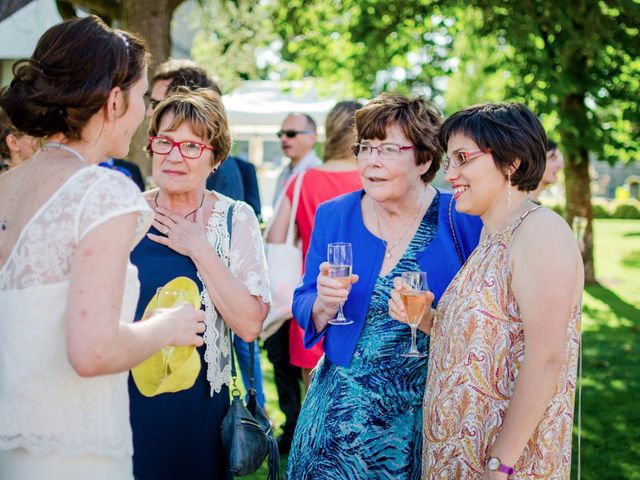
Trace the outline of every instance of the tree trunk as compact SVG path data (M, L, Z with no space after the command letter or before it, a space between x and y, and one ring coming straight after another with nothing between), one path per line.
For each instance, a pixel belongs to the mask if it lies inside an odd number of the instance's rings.
M585 272L585 282L589 284L596 283L593 255L593 232L592 228L593 212L591 201L591 197L588 150L579 146L583 143L576 137L585 129L579 128L587 124L586 109L584 102L584 94L574 94L563 98L560 102L558 112L561 122L573 128L561 130L562 144L568 147L565 164L566 220L571 225L574 217L579 216L586 217L588 221L584 239L584 246L583 257Z
M144 38L148 45L152 56L152 62L150 68L150 74L156 66L168 59L171 49L171 40L170 36L172 15L175 9L181 4L183 0L137 0L133 1L122 1L121 8L120 28L136 34ZM145 120L132 139L128 159L139 165L145 178L151 174L150 164L143 151L143 146L146 141L148 122Z

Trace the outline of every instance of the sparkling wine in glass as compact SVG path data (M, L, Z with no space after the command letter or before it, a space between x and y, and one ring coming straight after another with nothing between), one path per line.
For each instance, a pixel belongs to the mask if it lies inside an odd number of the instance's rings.
M430 308L430 304L428 301L428 289L426 272L402 272L402 279L404 288L401 293L401 297L408 323L411 329L411 346L409 352L400 355L404 357L424 357L428 355L418 351L416 340L418 326L428 308Z
M165 287L161 287L156 290L156 308L171 308L181 303L190 303L188 292L185 290ZM170 359L175 347L170 345L165 347L161 350L163 357L163 371L165 376L171 374Z
M329 273L330 277L335 279L342 283L344 288L349 288L351 283L350 277L352 268L352 244L344 242L329 243L327 255L330 266ZM328 324L335 325L348 325L354 322L344 316L342 302L339 306L338 312L335 318L330 320Z

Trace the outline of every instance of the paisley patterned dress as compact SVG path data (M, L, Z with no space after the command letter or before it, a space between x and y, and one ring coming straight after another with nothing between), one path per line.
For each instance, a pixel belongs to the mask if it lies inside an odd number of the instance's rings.
M511 290L511 276L508 266L509 249L515 231L527 215L539 207L534 207L503 231L494 233L479 245L449 286L439 303L433 328L428 378L424 401L424 432L423 479L480 479L489 455L489 449L494 442L504 419L525 352L523 327L518 305ZM554 395L516 465L511 479L568 479L571 465L571 445L576 374L580 334L580 310L575 310L568 324L565 362L558 379Z
M410 349L410 327L390 318L388 311L388 302L394 278L403 272L420 270L416 258L416 252L422 251L432 240L437 230L439 201L438 194L427 211L414 237L399 262L387 276L377 278L364 326L349 367L337 366L324 355L318 364L300 414L288 462L287 479L294 480L419 479L422 438L422 411L421 406L427 370L427 358L407 358L399 356ZM418 331L417 343L419 351L428 353L429 337Z

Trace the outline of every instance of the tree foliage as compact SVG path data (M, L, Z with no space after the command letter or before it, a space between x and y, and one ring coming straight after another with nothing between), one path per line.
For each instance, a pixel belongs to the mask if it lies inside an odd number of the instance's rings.
M384 90L392 89L397 90L422 89L430 96L435 97L441 91L436 80L451 71L447 46L451 39L447 32L449 20L442 15L442 9L436 2L429 0L400 0L392 2L373 0L337 0L333 2L318 2L307 0L292 0L288 2L276 2L272 7L273 25L283 42L281 54L284 60L293 62L300 66L302 74L324 79L339 88L343 96L356 96L367 97Z
M195 11L194 19L198 26L192 49L192 55L195 61L204 66L219 79L225 91L232 89L242 81L267 78L269 63L260 57L268 55L268 46L275 38L266 9L260 4L252 0L210 0L205 2Z
M588 164L590 156L611 162L636 159L639 152L640 107L637 97L640 85L640 4L632 0L572 0L568 2L552 2L548 0L478 0L471 5L457 0L403 0L395 2L376 0L338 0L331 2L276 1L273 8L274 24L283 40L283 58L301 66L306 74L340 81L350 91L368 97L384 89L414 90L423 85L427 94L437 101L439 93L444 90L444 109L449 112L478 101L514 100L523 102L539 114L548 128L552 127L566 154L567 219L577 215L592 217ZM595 280L592 258L592 231L589 223L584 254L587 280Z

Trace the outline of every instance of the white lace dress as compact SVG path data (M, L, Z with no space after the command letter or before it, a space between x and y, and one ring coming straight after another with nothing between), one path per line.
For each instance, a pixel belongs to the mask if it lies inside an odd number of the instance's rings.
M132 435L129 420L127 385L127 373L86 378L80 377L70 365L67 354L65 331L65 318L71 261L80 241L94 228L115 217L132 212L140 212L135 244L146 231L152 219L151 211L133 183L120 173L95 166L88 166L74 173L43 205L25 227L0 272L0 479L110 479L131 478ZM132 322L139 291L136 267L129 264L121 285L124 295L120 322Z

